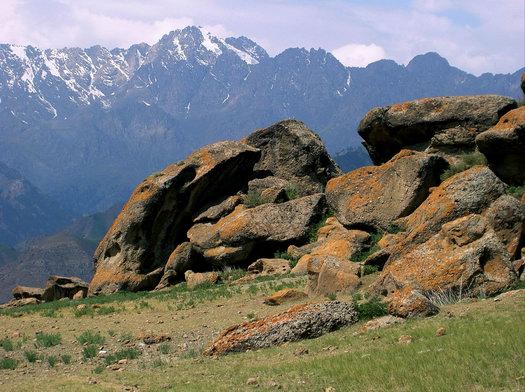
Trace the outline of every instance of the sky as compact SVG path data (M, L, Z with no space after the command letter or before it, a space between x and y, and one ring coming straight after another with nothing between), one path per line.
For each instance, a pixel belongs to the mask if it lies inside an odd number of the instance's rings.
M514 72L525 65L525 0L287 0L8 0L0 0L0 43L31 45L43 48L59 48L67 46L87 47L99 44L108 48L126 47L139 42L153 44L170 31L190 25L202 26L220 37L244 35L256 41L274 56L289 47L322 48L332 52L346 66L365 66L371 62L387 57L405 65L416 55L434 51L445 57L454 66L477 75L485 72L500 73Z

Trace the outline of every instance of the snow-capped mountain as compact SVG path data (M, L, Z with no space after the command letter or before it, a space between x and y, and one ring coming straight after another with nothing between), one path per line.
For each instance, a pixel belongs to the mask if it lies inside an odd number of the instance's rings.
M492 93L520 97L519 80L522 70L510 75L486 74L476 77L450 66L446 60L434 53L418 56L405 66L383 59L364 68L347 68L326 50L291 48L271 58L261 46L245 37L221 39L198 27L188 27L165 34L155 45L137 44L127 49L108 49L98 46L87 48L41 49L30 46L0 45L0 160L18 171L32 183L69 209L81 214L101 210L124 199L139 180L169 163L179 160L192 150L213 141L240 138L255 129L287 117L299 118L318 132L332 152L358 145L360 140L356 132L357 122L371 107L424 96Z

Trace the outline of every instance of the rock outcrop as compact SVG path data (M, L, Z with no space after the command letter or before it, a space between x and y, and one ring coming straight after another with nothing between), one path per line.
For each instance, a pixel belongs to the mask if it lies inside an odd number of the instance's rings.
M479 149L487 158L489 166L501 179L507 183L521 186L525 184L525 106L520 107L505 114L495 126L480 134L476 138L476 143Z
M219 336L205 351L204 355L220 355L268 347L302 339L314 338L335 330L343 326L357 323L358 316L352 304L338 301L295 306L283 313L258 320L231 327L222 332Z
M272 250L285 249L289 244L305 242L308 237L309 229L320 220L326 209L325 198L323 194L316 194L278 204L265 204L252 208L239 206L229 215L221 219L216 224L199 224L192 227L188 233L188 237L196 249L201 253L205 260L213 265L220 266L238 263L250 258L255 259Z
M262 151L262 157L255 167L256 172L271 173L275 176L289 181L300 195L305 195L314 193L323 192L326 181L342 173L327 152L319 136L306 127L304 123L294 120L286 120L264 129L258 130L246 138L246 143Z
M12 306L20 306L26 303L21 300L33 298L39 302L43 301L47 302L59 300L64 298L75 299L83 298L87 295L88 289L88 283L76 277L50 276L48 279L44 288L37 288L21 286L17 286L11 291L14 298L12 302ZM27 304L32 304L35 302L26 301Z
M427 298L421 293L412 289L409 285L401 289L394 292L387 298L388 306L388 311L391 315L404 318L423 317L431 316L437 314L440 309L436 306Z
M190 227L197 211L203 206L225 195L234 194L251 178L253 167L260 157L260 151L243 143L235 142L221 142L203 148L192 154L184 161L169 166L161 172L150 176L139 185L99 245L94 256L96 271L90 285L90 293L94 294L114 292L120 290L134 291L152 289L158 284L166 261L177 245L186 240L186 232ZM151 274L161 267L160 274Z
M358 131L365 141L365 145L375 165L387 162L403 148L423 151L440 152L447 156L473 151L476 147L475 140L476 136L497 123L500 117L510 110L516 108L516 102L509 98L492 95L479 96L448 97L426 98L374 109L367 113L361 122Z
M302 291L295 289L283 289L276 292L264 300L264 304L273 306L296 301L307 299L308 295Z
M440 180L440 175L448 165L444 159L436 155L415 152L407 150L403 150L386 163L380 166L371 166L360 168L344 175L333 179L327 183L326 192L328 204L335 213L339 221L345 226L364 227L372 227L386 229L396 219L410 214L425 200L429 193L429 189L439 184Z

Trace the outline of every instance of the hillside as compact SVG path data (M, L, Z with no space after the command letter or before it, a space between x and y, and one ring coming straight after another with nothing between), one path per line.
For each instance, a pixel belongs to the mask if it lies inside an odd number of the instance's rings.
M318 132L331 152L357 146L362 141L356 132L358 121L373 107L426 96L481 94L497 94L520 98L519 79L521 71L507 75L483 74L477 78L450 65L445 59L434 53L417 56L405 66L388 60L381 60L363 68L344 67L334 56L322 49L290 48L272 58L261 46L245 37L220 39L199 28L188 27L168 33L154 45L138 44L126 49L108 49L98 46L90 48L41 49L29 46L0 45L0 155L4 161L66 208L80 214L97 212L125 199L134 186L148 174L182 158L193 150L215 141L241 138L256 128L264 127L283 118L299 118Z

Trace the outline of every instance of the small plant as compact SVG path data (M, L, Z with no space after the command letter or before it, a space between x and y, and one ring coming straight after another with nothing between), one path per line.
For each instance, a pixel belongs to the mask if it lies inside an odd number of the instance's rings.
M332 217L334 215L333 211L329 210L328 210L326 214L320 219L320 221L315 224L309 229L308 234L308 238L310 243L313 243L317 241L318 237L318 233L319 229L325 225L328 218Z
M124 341L129 341L133 340L133 337L131 333L129 332L125 332L121 334L121 340Z
M159 345L159 351L160 353L165 355L169 353L170 351L170 345L166 343L162 343L164 344Z
M248 208L253 208L263 204L266 204L267 202L261 195L255 192L251 191L243 198L243 204Z
M75 309L74 312L74 316L78 318L81 317L89 315L89 316L93 317L94 315L94 311L91 307L87 306L79 309Z
M364 265L362 271L363 276L369 275L374 273L378 272L378 267L374 265Z
M106 368L102 365L100 365L98 366L93 369L93 373L96 374L101 374L105 369Z
M150 303L144 300L142 300L135 304L135 308L138 309L153 309L153 308Z
M55 367L55 366L57 362L57 357L55 356L48 356L47 359L47 361L50 367Z
M57 318L57 313L55 309L48 309L41 312L42 317Z
M61 354L60 359L61 357L62 362L67 365L71 363L72 358L71 355L67 354Z
M24 356L29 363L33 363L37 361L39 358L38 354L34 351L33 351L27 350L29 351L24 351Z
M154 359L151 365L154 368L162 368L166 366L167 366L167 362L161 358L159 357Z
M506 193L516 198L521 199L522 197L525 193L525 185L523 186L511 186L507 188Z
M290 268L294 268L297 264L298 263L298 259L291 256L288 252L284 251L279 251L274 253L274 258L278 258L288 260L289 262Z
M247 290L249 293L254 295L257 294L258 290L258 287L255 285L253 284L249 286Z
M6 351L14 351L14 345L11 339L7 338L4 338L0 340L0 347L1 347Z
M108 335L111 337L115 337L117 333L115 330L114 330L111 329L107 331Z
M455 164L450 166L447 170L445 170L441 176L441 180L443 181L457 174L477 165L487 165L487 161L485 157L482 153L476 151L472 153L466 154L462 154L459 158L459 162Z
M337 297L336 293L329 293L325 296L331 301L335 301L337 298Z
M92 345L90 344L100 345L104 343L105 343L105 339L99 332L95 332L88 330L87 330L82 333L76 338L79 344L83 344L81 345L87 344Z
M293 200L298 198L299 194L296 188L294 187L287 187L289 188L285 189L285 193L288 200Z
M62 338L60 334L59 333L55 334L37 333L39 334L36 334L36 343L38 347L42 347L46 348L54 346L61 344L62 340Z
M233 268L230 266L226 266L220 273L220 280L223 281L234 281L239 279L245 276L247 271L240 268Z
M2 358L4 359L0 359L0 369L9 370L14 370L18 366L18 362L14 359L10 358Z
M123 349L105 358L105 361L107 365L109 365L117 362L122 359L137 359L140 353L137 349L131 348L128 349Z
M85 347L84 347L82 351L82 356L84 360L87 360L96 357L97 353L97 346L93 345L89 345Z
M100 315L105 315L114 313L118 312L118 309L113 306L103 306L97 310L97 314Z
M246 317L248 320L252 321L256 318L256 314L252 312L251 312L247 314Z
M387 313L387 308L386 304L382 302L379 298L374 296L366 302L360 303L354 300L354 306L358 314L359 320L368 320L386 315Z
M386 230L387 233L392 234L396 234L404 231L404 228L399 225L395 224L389 224Z
M378 243L382 237L383 233L379 231L370 234L370 244L368 249L354 253L351 257L351 261L356 262L361 262L365 261L368 257L380 249Z

